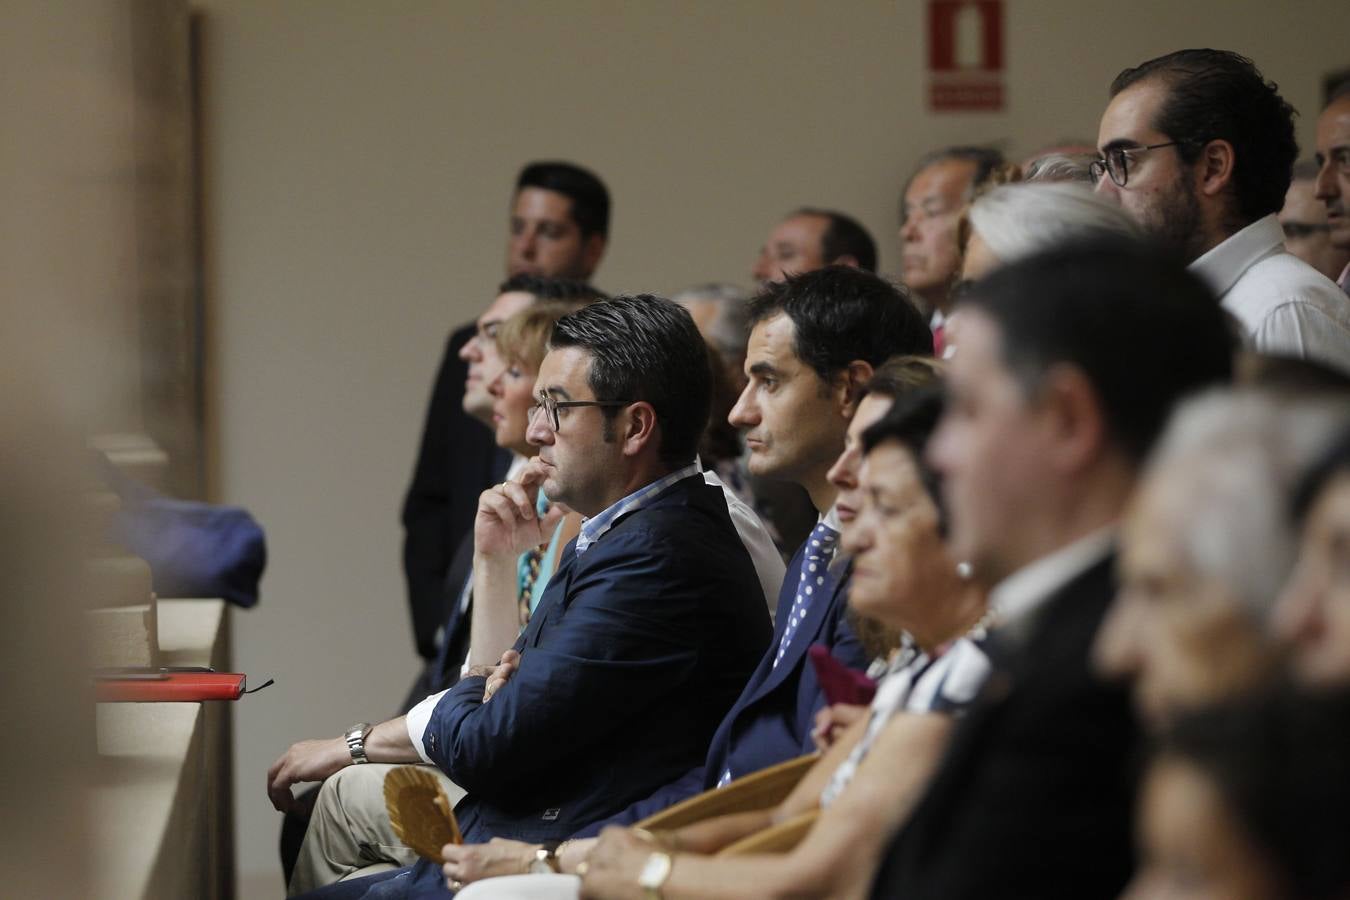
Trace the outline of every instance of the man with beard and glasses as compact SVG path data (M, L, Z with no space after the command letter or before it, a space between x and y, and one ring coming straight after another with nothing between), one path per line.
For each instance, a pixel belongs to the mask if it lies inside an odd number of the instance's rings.
M1194 49L1175 52L1123 71L1110 86L1111 100L1102 117L1098 139L1099 158L1092 166L1097 192L1119 204L1167 249L1180 255L1219 296L1225 309L1239 322L1246 339L1260 352L1314 360L1350 371L1350 305L1335 283L1286 251L1278 218L1297 153L1291 107L1248 59L1228 51Z

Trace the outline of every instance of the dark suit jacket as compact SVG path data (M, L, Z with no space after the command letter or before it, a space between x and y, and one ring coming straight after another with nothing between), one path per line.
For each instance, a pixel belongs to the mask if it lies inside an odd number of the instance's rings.
M886 852L871 896L879 898L1073 898L1077 900L1118 897L1133 869L1131 824L1135 782L1131 762L1138 732L1125 688L1099 682L1089 669L1089 648L1114 591L1111 556L1065 585L1039 610L1024 645L1003 662L997 659L997 640L990 649L996 666L983 694L961 723L925 797Z
M456 809L467 841L483 841L495 835L537 842L564 839L585 825L614 814L699 763L718 722L735 699L766 646L770 631L759 578L728 514L723 492L695 475L669 487L645 507L623 517L581 556L570 544L516 648L522 655L517 673L487 704L482 703L483 677L465 677L437 704L426 733L427 754L469 794Z
M793 604L806 544L793 555L779 595L773 637L750 680L717 729L703 763L612 818L586 828L577 836L593 836L607 825L630 825L715 785L728 764L736 778L815 750L810 736L816 712L824 705L824 698L807 651L811 644L824 643L842 663L856 669L865 669L868 662L864 650L846 621L847 568L838 574L828 602L812 604L779 666L772 665Z
M428 662L436 657L435 635L447 612L447 574L455 552L465 534L470 534L479 494L500 479L509 463L509 453L496 447L491 431L464 413L462 407L467 366L457 355L476 329L472 323L450 334L429 401L413 478L403 503L401 519L404 528L403 563L416 649Z
M445 614L440 642L433 657L425 663L402 706L399 714L405 714L414 706L430 695L452 686L457 680L469 648L472 611L472 598L467 606L460 607L461 594L472 575L472 568L474 536L471 530L464 535L451 561L445 584Z

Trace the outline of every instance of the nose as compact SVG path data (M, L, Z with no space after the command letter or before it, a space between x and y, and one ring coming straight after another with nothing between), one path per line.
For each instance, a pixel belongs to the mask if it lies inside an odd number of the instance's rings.
M531 407L528 416L526 435L527 442L533 446L545 446L553 443L554 434L547 420L548 416L542 405Z
M476 333L461 347L458 353L458 357L465 362L475 362L481 360L481 352L479 346L479 339Z
M500 397L504 395L504 377L507 369L503 366L494 376L489 379L487 389L490 395L496 397Z
M518 255L525 260L533 260L536 254L537 246L537 234L535 228L527 226L520 234L516 236L515 242L518 250Z
M1092 648L1092 662L1097 671L1111 678L1125 678L1133 675L1137 672L1140 622L1137 607L1123 589L1112 603L1100 627Z
M857 486L857 473L860 454L856 446L846 447L827 474L827 480L832 484L842 490L851 490Z
M766 250L762 248L759 253L752 269L752 276L755 281L765 281L769 280L772 274L769 258Z
M1340 190L1336 175L1333 169L1334 162L1329 156L1319 169L1315 181L1315 198L1328 202L1340 198Z
M1289 645L1295 645L1316 636L1321 626L1321 616L1320 591L1311 574L1297 570L1277 603L1272 615L1272 628L1279 639Z
M917 216L910 215L903 218L899 231L900 240L904 243L908 243L917 242L919 235Z
M747 384L739 396L736 403L728 414L728 422L738 428L746 428L753 427L759 422L759 418L750 395L754 384Z

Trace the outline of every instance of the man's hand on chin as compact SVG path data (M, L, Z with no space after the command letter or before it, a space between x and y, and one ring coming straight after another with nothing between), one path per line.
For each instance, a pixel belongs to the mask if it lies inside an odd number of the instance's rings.
M351 753L344 738L309 740L295 743L268 769L267 788L269 798L276 809L283 812L291 810L296 803L291 791L291 785L303 782L320 782L351 763Z

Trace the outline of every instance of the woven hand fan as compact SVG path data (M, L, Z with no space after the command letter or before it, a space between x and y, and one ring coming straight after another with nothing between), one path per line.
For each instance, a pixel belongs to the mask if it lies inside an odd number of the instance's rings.
M426 767L412 766L401 766L389 772L384 781L384 795L387 811L394 831L406 846L413 850L421 857L440 865L443 861L440 849L446 844L461 844L462 837L451 806L437 778Z

